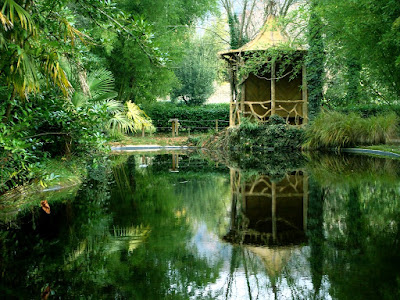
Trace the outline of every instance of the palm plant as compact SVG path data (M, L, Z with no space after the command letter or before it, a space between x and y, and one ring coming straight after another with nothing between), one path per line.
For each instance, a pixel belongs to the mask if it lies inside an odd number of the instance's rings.
M115 136L121 133L135 132L143 128L148 131L154 131L154 127L149 117L135 104L130 101L128 101L124 104L119 101L115 100L117 93L114 89L114 79L113 75L109 70L103 69L95 70L88 75L86 81L83 74L80 77L80 85L82 86L76 88L74 93L71 98L71 102L76 108L86 106L97 104L105 105L110 116L110 117L105 125L105 128L111 136Z

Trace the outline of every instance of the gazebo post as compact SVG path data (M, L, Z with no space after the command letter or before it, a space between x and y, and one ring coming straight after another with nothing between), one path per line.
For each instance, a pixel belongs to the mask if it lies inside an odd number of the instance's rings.
M271 67L271 116L274 115L275 115L276 111L276 63L277 62L273 61Z
M303 230L306 231L307 229L307 224L308 206L308 175L305 173L303 173Z
M231 127L235 125L234 122L233 114L235 110L234 109L234 104L235 106L234 99L234 80L233 75L234 77L233 67L231 63L229 61L229 66L230 84L231 91L230 96L230 121L229 126Z
M245 109L246 93L246 85L244 81L241 85L240 90L241 88L240 107L240 111L244 116Z
M272 211L272 230L273 242L275 243L277 240L277 225L276 206L277 197L276 192L276 183L274 182L271 183L272 202L271 213Z

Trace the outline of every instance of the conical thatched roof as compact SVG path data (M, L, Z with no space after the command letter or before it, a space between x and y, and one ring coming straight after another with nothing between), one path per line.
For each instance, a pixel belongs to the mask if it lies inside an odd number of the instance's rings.
M281 274L284 268L287 264L293 252L298 248L297 246L273 248L256 246L247 246L245 247L261 258L266 268L266 270L271 280L278 278Z
M275 16L270 15L266 22L260 31L253 40L249 42L241 47L237 49L220 52L221 57L222 56L236 53L251 52L258 51L262 51L284 44L290 44L290 39L288 35L278 26ZM298 47L297 50L305 50L302 48Z

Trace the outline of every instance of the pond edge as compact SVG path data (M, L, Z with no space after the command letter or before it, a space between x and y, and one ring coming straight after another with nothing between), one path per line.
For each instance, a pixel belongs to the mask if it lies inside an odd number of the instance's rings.
M365 154L382 156L394 158L400 158L400 155L395 153L386 151L369 149L359 148L344 148L340 150L341 152L348 153Z

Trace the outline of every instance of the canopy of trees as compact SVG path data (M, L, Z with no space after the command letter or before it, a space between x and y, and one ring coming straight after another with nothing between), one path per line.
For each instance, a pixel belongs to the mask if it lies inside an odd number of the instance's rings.
M118 131L135 131L135 120L141 113L133 103L147 102L168 95L172 88L180 84L173 69L183 57L186 50L186 40L192 25L216 7L216 0L174 0L170 1L156 0L147 1L47 0L30 1L20 0L0 0L0 158L3 164L0 185L0 190L26 179L33 173L42 156L95 152L103 147L106 135ZM151 124L146 121L145 126L151 131Z

